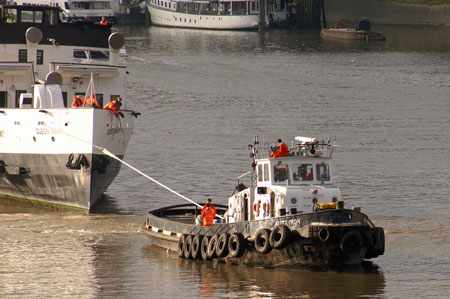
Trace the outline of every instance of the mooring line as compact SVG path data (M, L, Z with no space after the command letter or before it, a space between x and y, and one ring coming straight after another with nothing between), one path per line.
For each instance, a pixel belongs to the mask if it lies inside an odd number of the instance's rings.
M144 173L138 169L129 164L112 153L105 148L100 147L95 145L92 145L96 148L100 150L107 155L111 157L130 168L131 169L145 177L151 181L171 192L180 197L201 208L202 208L202 206L174 190L163 184L159 182L153 178ZM222 216L217 214L216 217L218 217L222 219L225 219Z

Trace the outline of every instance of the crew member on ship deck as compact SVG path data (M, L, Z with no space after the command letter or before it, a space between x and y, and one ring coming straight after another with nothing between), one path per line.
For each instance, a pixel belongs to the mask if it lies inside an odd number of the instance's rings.
M108 25L108 21L106 20L104 16L103 16L100 22L100 25L104 25L104 26Z
M207 201L207 202L203 207L201 211L201 213L203 220L203 225L206 226L210 226L214 223L214 219L216 215L216 210L215 206L211 203L211 199L209 197Z
M288 154L289 150L286 144L282 143L282 140L280 139L278 139L278 143L279 147L276 151L271 153L270 156L271 157L286 157Z

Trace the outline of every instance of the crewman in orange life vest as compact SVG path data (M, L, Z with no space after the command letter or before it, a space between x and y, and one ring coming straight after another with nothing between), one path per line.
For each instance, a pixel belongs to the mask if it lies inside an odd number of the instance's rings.
M119 110L121 105L122 105L120 96L119 98L115 99L108 103L102 108L105 109L110 110L117 116L119 116L120 115L123 119L124 115L122 112L118 111Z
M203 207L201 211L201 213L203 220L203 225L206 226L210 226L214 223L214 219L216 215L216 208L211 204L211 200L210 197L207 201L207 202Z
M84 106L84 98L83 96L79 96L75 95L73 98L72 108L75 108Z
M108 25L108 21L106 20L104 16L103 16L100 22L100 25L104 25L104 26Z
M283 143L281 139L278 139L279 149L274 152L273 151L270 155L270 157L286 157L288 154L289 150L287 145Z

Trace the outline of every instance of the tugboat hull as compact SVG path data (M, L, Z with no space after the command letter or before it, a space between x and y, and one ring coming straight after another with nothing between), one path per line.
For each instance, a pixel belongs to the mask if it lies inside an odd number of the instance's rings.
M154 245L179 252L180 257L193 258L193 247L186 250L186 246L192 246L193 238L208 239L208 254L204 260L219 258L228 263L253 266L274 267L305 267L336 268L351 265L358 265L366 258L372 258L384 253L384 232L382 228L373 227L366 215L357 211L346 209L339 209L270 218L265 220L249 221L233 223L218 223L208 227L195 225L194 221L198 212L196 208L188 208L186 204L156 210L148 213L144 231ZM223 250L226 245L222 244L224 240L228 241L227 248ZM226 211L218 207L218 213Z

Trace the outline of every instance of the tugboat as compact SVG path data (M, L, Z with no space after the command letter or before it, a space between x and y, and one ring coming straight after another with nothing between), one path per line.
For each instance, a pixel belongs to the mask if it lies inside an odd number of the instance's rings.
M119 157L124 157L132 132L136 113L125 109L127 101L125 83L126 68L117 63L118 54L124 43L124 38L118 33L111 32L111 26L103 26L87 21L71 23L60 22L60 8L43 5L0 5L0 197L0 202L5 203L19 202L36 207L90 211L119 172L121 164L104 152L105 148ZM120 101L123 105L119 114L110 109L100 109L106 104Z
M228 198L228 206L216 205L217 214L215 223L210 226L201 226L199 204L187 204L167 207L148 212L143 230L155 245L177 251L180 257L208 260L218 258L228 263L268 267L305 267L336 268L361 264L364 259L370 259L383 255L385 247L384 232L383 228L375 226L369 218L358 208L345 208L339 189L333 182L331 163L333 150L336 146L331 140L319 141L315 138L303 137L296 137L291 147L281 143L285 150L273 151L275 147L262 146L256 136L253 144L249 144L252 160L252 170L238 178L238 182L232 196ZM245 176L250 176L249 188L240 181Z

